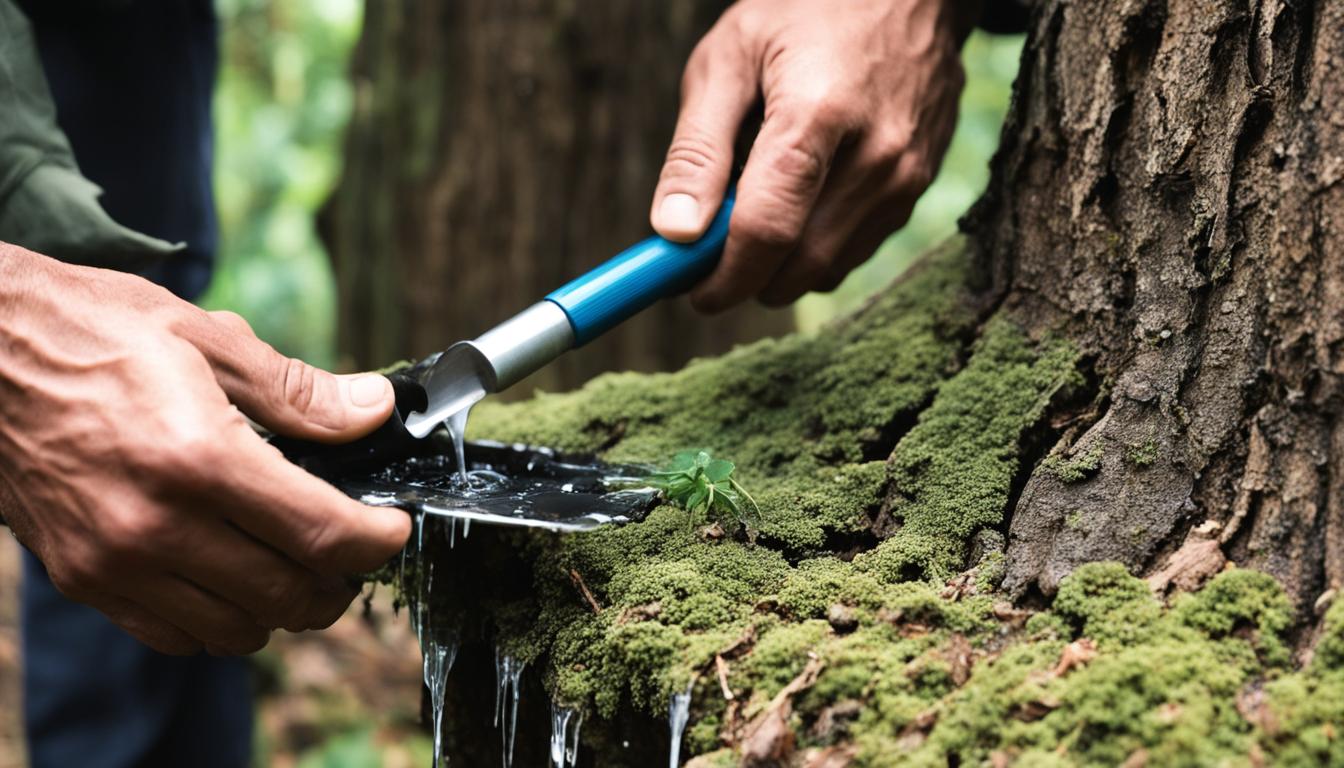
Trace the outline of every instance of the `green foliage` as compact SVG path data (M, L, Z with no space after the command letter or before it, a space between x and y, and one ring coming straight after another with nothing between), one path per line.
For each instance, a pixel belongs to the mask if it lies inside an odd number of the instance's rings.
M315 233L314 218L340 174L340 139L354 100L347 76L349 55L359 34L361 15L359 0L221 0L216 3L222 26L222 65L214 107L216 134L215 186L221 229L218 271L202 303L206 308L236 310L251 322L258 335L283 352L327 367L334 363L335 288L327 256Z
M693 515L701 511L707 516L722 514L741 524L747 524L759 517L759 507L754 499L733 476L735 465L730 461L712 458L706 450L681 452L676 455L668 468L654 473L650 480L662 493L666 500L683 508ZM743 498L752 506L749 511L742 502Z

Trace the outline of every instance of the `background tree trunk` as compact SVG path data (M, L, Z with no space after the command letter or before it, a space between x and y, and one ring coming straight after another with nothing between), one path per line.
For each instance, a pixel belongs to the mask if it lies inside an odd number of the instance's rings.
M1205 521L1217 522L1216 538L1228 558L1275 575L1302 608L1344 579L1344 424L1339 417L1344 354L1344 54L1344 2L1227 2L1220 0L1122 0L1088 3L1046 2L1035 17L989 193L973 216L972 227L1009 315L1038 334L1063 330L1087 353L1096 394L1092 409L1059 427L1058 459L1096 459L1095 475L1076 483L1047 465L1032 475L1011 515L1007 586L1018 595L1036 587L1051 594L1061 577L1083 562L1118 559L1137 571L1155 569Z
M339 289L339 349L344 361L365 368L430 353L458 339L473 337L646 235L649 203L677 111L679 71L694 44L717 17L725 1L642 3L468 0L440 3L389 0L366 4L364 35L354 58L356 106L349 131L343 180L326 213L326 238L334 259ZM792 329L792 313L748 307L723 317L699 318L683 301L666 302L547 368L515 391L567 389L606 369L663 370L678 367L692 357L725 351L736 343Z

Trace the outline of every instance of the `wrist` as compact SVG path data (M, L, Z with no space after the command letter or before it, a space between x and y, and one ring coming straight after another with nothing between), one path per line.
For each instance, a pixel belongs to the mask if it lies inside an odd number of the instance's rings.
M55 261L11 243L0 242L0 321L7 321L13 319L24 304L32 297L37 274Z

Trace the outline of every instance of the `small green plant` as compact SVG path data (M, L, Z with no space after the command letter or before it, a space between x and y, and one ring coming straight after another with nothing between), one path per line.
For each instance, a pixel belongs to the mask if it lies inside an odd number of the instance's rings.
M759 508L754 499L733 476L735 465L730 461L712 458L706 450L679 452L668 468L654 473L651 480L669 502L677 505L692 513L703 510L707 516L714 513L726 514L739 523L746 524L759 517ZM743 498L750 503L751 511L747 511L742 502Z

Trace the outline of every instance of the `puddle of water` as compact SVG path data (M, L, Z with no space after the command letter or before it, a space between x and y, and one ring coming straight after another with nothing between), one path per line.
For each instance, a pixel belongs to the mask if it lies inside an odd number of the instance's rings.
M337 487L368 504L402 507L412 511L462 520L465 527L471 521L571 532L642 519L656 502L657 492L642 481L648 468L567 461L546 450L488 443L469 443L464 446L465 474L457 460L445 454L418 456L398 461L376 472L336 479Z

